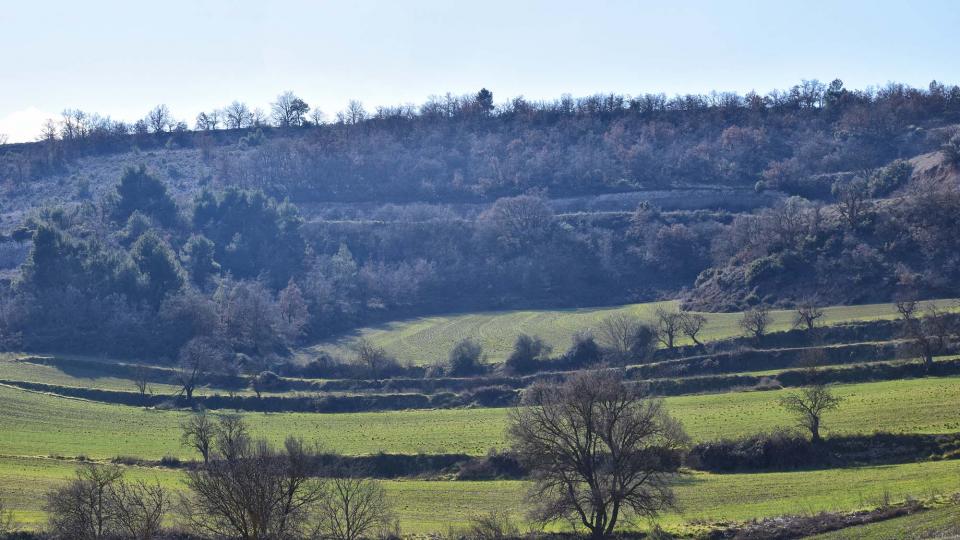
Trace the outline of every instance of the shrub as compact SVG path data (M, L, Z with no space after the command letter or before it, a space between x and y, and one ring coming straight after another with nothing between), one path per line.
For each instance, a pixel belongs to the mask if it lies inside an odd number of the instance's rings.
M469 338L464 338L457 343L449 353L447 365L451 376L466 376L478 374L484 372L484 366L481 361L482 353L482 346Z
M700 443L694 446L687 457L689 465L702 470L715 471L762 470L786 470L812 466L822 461L824 457L808 439L797 433L790 431L779 430L769 433L760 433L738 439L725 439Z
M567 366L572 368L585 367L598 363L601 360L602 352L593 335L589 333L578 333L574 335L572 345L565 355Z
M503 367L510 373L516 374L529 373L535 371L539 363L544 360L551 350L541 339L535 336L532 337L525 334L520 334L517 338L512 352L505 362Z

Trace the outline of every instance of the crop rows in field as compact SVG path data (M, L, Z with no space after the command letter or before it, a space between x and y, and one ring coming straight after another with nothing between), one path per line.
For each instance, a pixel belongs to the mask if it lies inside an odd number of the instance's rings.
M415 318L363 329L355 333L301 350L298 355L305 360L323 349L342 356L349 356L351 345L361 338L367 339L404 362L425 365L446 358L451 348L461 339L469 337L481 344L489 361L502 361L508 356L517 335L523 333L540 337L558 353L565 351L570 345L572 337L579 331L596 331L604 318L618 314L627 314L651 322L658 307L675 311L679 306L678 302L669 301L612 307L559 310L525 310L486 312ZM868 305L827 307L823 320L826 324L896 318L897 314L894 304L872 304ZM742 335L739 325L740 313L704 313L708 321L703 331L702 340L716 340ZM773 311L770 331L788 330L793 324L793 312L786 310ZM952 306L955 302L942 299L937 305ZM689 344L689 340L683 338L677 344Z

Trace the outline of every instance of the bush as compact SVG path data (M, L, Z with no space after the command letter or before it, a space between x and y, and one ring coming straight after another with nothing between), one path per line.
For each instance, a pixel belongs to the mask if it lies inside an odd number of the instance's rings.
M450 352L448 358L448 372L450 376L466 376L479 374L483 372L485 367L481 361L483 347L469 338L464 338L457 343Z
M525 477L527 472L514 454L507 452L500 453L495 449L491 449L487 456L481 459L476 459L464 462L460 465L460 469L457 475L457 480L486 480L509 479L520 479Z
M576 333L573 338L573 342L571 347L564 356L566 367L573 368L577 368L586 367L600 362L602 357L602 352L593 335L588 333Z
M699 443L692 448L687 458L690 466L701 470L726 472L744 470L788 470L812 466L823 460L823 456L806 437L791 431L778 430L770 433L761 433L738 439L728 439Z
M549 355L550 349L541 339L535 336L532 337L525 334L520 334L517 338L512 352L505 362L504 367L509 373L518 374L529 373L537 370L538 364L544 360Z

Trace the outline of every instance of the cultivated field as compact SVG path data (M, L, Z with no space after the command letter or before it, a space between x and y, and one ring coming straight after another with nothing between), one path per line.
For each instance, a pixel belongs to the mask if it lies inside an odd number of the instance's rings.
M186 412L162 411L72 399L0 386L0 455L88 457L102 460L125 455L155 460L165 456L190 457L178 440L179 423ZM464 409L328 414L294 413L243 413L254 433L279 442L289 434L321 442L326 449L344 454L401 453L463 453L483 456L490 448L503 447L506 409ZM837 386L837 394L846 398L843 408L827 417L826 433L870 433L879 430L908 433L946 433L960 431L960 377L916 379ZM750 434L791 423L776 401L786 391L766 391L670 397L664 400L672 414L681 420L695 441Z
M43 492L71 475L80 460L108 461L119 456L154 461L168 456L186 460L195 457L179 444L179 424L188 412L127 406L38 392L0 384L0 497L10 503L23 527L34 528L43 523ZM779 515L872 508L887 500L946 498L960 490L960 460L935 461L919 455L915 463L797 471L724 474L688 471L675 486L680 508L663 516L659 523L674 532L695 534L716 525ZM321 443L326 450L355 456L376 453L423 454L460 453L483 457L491 448L504 449L507 408L464 408L330 414L282 412L274 413L241 412L254 434L278 442L290 434ZM927 376L915 378L831 385L844 404L825 418L824 434L871 434L877 431L924 434L960 433L960 376ZM643 304L613 309L479 314L408 321L365 332L369 338L392 350L427 350L421 358L444 357L447 345L464 335L477 336L489 349L506 351L517 331L541 335L562 350L571 334L618 310L650 317L658 304ZM484 511L507 508L522 521L526 482L513 480L459 481L446 477L384 481L405 533L441 532ZM777 402L790 389L681 395L663 399L669 411L681 421L695 442L752 434L793 424ZM109 365L66 360L53 365L19 361L11 354L0 356L0 380L132 392L132 381L109 371ZM895 538L899 531L938 526L957 514L955 505L859 529L865 538ZM829 323L895 317L892 305L828 308ZM155 478L172 490L183 490L180 470L160 467L127 466L131 478ZM710 315L707 340L737 335L736 314ZM792 316L788 311L775 313L775 329L788 329ZM154 393L174 394L174 386L155 384ZM204 395L226 392L218 388L204 388ZM780 369L753 371L775 377ZM890 365L903 361L891 359L872 363ZM947 364L954 356L938 358Z
M321 349L349 357L351 345L359 338L365 338L405 362L428 364L445 358L452 347L462 338L471 338L481 344L485 353L490 361L503 361L509 354L516 336L521 333L540 337L559 354L568 348L575 333L582 331L595 331L604 318L618 314L627 314L652 322L657 307L677 311L679 303L674 301L634 304L616 307L588 308L564 310L523 310L486 312L415 318L368 328L300 351L300 358L308 358ZM897 315L895 305L890 304L826 307L823 320L826 324L883 319L895 319ZM727 338L742 335L738 324L740 313L704 313L708 321L703 331L701 341ZM793 325L793 311L772 311L771 331L787 330ZM939 306L952 307L956 302L951 300L936 301ZM677 344L689 344L689 339L683 338Z
M699 528L695 523L713 523L745 520L775 515L804 513L876 506L886 497L897 500L910 496L929 497L960 491L960 460L928 463L842 469L777 473L731 474L694 473L683 477L676 487L679 509L664 516L660 524L677 531L693 531ZM472 516L497 509L509 509L517 520L523 520L523 500L526 484L521 481L446 481L398 480L385 482L388 494L393 500L404 531L412 533L445 532L448 524L464 522ZM57 460L29 458L0 458L0 490L16 510L17 518L27 525L37 525L43 520L42 501L44 491L73 474L75 464ZM129 478L157 479L164 485L175 490L183 490L179 470L127 467Z

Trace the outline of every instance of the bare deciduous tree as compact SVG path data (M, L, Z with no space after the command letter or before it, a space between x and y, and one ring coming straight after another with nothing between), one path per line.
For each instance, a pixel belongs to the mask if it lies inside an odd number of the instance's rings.
M192 400L195 389L202 384L207 375L216 369L222 361L223 350L214 340L204 337L199 337L187 342L181 349L179 355L179 363L175 372L177 381L181 387L181 393L185 395L188 400Z
M531 472L534 484L529 498L534 505L531 517L542 523L566 519L587 529L594 538L608 537L625 514L652 517L673 504L671 481L680 464L679 452L689 441L679 423L667 414L662 402L647 398L639 389L624 382L621 373L611 370L575 374L559 386L537 383L525 391L522 404L511 412L508 429L508 436L514 450Z
M697 313L683 313L683 316L681 320L681 331L697 345L702 345L702 344L697 337L703 329L706 324L707 320L704 315Z
M223 111L226 125L230 129L241 129L250 126L252 122L252 114L246 104L238 101L234 101L225 107Z
M141 400L141 402L146 403L146 396L149 390L149 369L141 365L139 365L134 368L133 375L133 381Z
M780 398L779 402L783 408L795 416L797 423L802 427L810 431L813 443L821 441L820 430L823 414L829 411L837 409L841 403L841 399L835 396L825 384L815 383Z
M153 133L162 133L172 128L173 122L169 109L166 105L162 104L157 106L148 113L146 120L148 126Z
M310 108L307 103L290 91L286 91L278 96L275 102L271 104L272 117L275 123L278 127L297 127L302 125L304 119Z
M664 345L668 350L673 350L675 346L675 341L680 335L682 326L683 316L680 312L670 311L661 307L656 309L655 313L657 334L658 341Z
M205 410L200 410L183 420L180 425L181 431L181 445L195 449L202 456L204 463L208 463L213 443L217 428L212 418L207 414Z
M869 191L867 182L863 178L857 177L851 181L843 183L841 182L835 183L832 188L833 194L837 200L837 208L849 227L854 228L859 224L869 207Z
M57 536L87 540L97 540L110 537L117 532L116 511L114 492L115 485L121 480L123 473L118 467L88 464L79 468L74 479L47 494L46 508L50 528Z
M934 356L941 354L945 351L955 331L953 318L945 312L932 303L922 310L917 302L913 300L903 300L897 302L896 306L901 318L903 335L909 340L914 354L920 355L923 359L927 370L932 369Z
M207 465L187 473L186 483L191 493L182 500L181 508L184 518L198 533L218 537L241 538L245 540L299 537L307 536L307 526L313 508L320 502L324 492L324 482L314 475L317 452L297 439L289 438L279 451L263 440L255 441L246 435L246 430L240 420L231 421L225 416L218 427L215 448Z
M813 301L806 301L796 305L793 326L796 328L804 327L807 331L814 331L819 321L819 320L825 316L825 312Z
M613 357L614 362L623 363L636 356L644 358L651 354L656 344L656 331L648 325L636 318L623 314L618 314L607 317L600 322L598 333L602 343Z
M335 540L357 540L370 537L380 529L386 528L390 523L393 514L381 483L377 480L350 475L328 479L327 487L319 505L319 520L316 530L319 537Z
M170 498L162 486L157 482L150 483L140 480L132 483L121 481L114 486L113 493L114 518L119 529L127 537L139 540L149 540L156 537L161 533L163 519L170 506Z
M356 356L355 362L365 368L370 377L376 378L382 374L386 368L394 364L395 360L387 354L383 348L375 346L371 341L362 338L355 343L354 348Z
M336 114L340 122L345 124L352 125L358 124L367 118L367 113L361 102L356 100L350 100L346 109Z
M770 309L764 306L760 306L748 310L743 313L739 323L740 328L748 335L758 340L764 336L771 321Z

